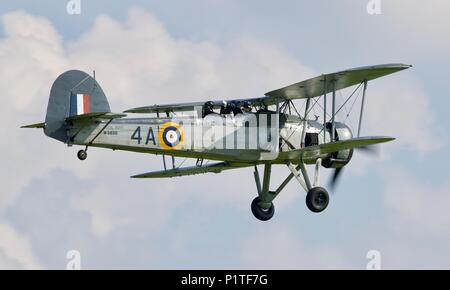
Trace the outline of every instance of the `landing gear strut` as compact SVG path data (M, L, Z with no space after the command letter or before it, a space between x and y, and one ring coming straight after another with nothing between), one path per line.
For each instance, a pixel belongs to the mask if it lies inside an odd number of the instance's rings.
M319 213L325 210L329 203L329 195L326 189L318 186L320 179L320 171L321 161L320 157L316 162L315 167L315 173L313 183L311 183L306 167L303 163L300 163L296 169L292 164L288 164L288 167L301 185L307 193L306 198L306 204L309 210L315 213ZM300 168L300 172L298 171Z
M86 143L86 146L84 150L79 150L77 154L78 159L82 161L86 160L87 158L87 151L89 146L93 144L93 143L100 135L104 130L114 119L115 118L110 118L110 119L98 132L90 141Z
M260 178L256 165L254 175L258 193L258 197L253 200L251 204L251 209L253 214L258 220L263 221L268 221L273 217L275 210L274 206L272 202L278 193L276 192L269 191L270 180L271 170L271 164L264 164L264 170L263 185L261 186Z
M273 201L289 182L295 177L300 184L307 193L306 198L306 204L309 210L315 213L323 212L327 207L329 203L329 193L323 188L318 186L320 172L321 160L320 158L316 161L314 178L311 183L305 164L302 161L297 167L290 163L286 164L292 173L283 181L276 191L269 191L271 168L272 164L264 164L264 176L262 186L257 167L255 166L254 176L258 193L258 196L252 201L251 208L253 214L258 220L267 221L273 217L275 210L273 203Z

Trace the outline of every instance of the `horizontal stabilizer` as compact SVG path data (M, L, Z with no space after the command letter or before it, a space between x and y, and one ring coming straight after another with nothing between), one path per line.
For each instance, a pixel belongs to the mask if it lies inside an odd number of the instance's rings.
M22 126L19 128L44 128L45 126L45 122L41 122L43 123L39 123L27 125Z
M372 145L380 143L383 143L395 140L395 138L378 136L371 137L363 137L340 141L322 144L318 145L290 151L280 153L279 157L284 160L297 160L300 158L312 158L322 154L327 154L340 151L345 150Z
M126 116L126 114L117 113L105 112L92 112L94 113L89 113L80 115L76 115L71 117L65 118L66 123L67 122L80 121L90 121L98 119L112 119L121 118Z
M131 178L159 178L178 177L183 176L200 174L209 173L219 173L225 170L227 170L249 166L252 166L252 164L246 165L239 165L231 164L227 162L219 162L221 163L216 163L205 165L200 167L196 166L172 169L152 172L131 176Z

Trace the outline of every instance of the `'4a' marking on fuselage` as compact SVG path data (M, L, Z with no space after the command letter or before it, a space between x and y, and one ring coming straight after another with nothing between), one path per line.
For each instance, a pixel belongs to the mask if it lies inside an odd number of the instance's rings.
M153 128L151 127L149 127L147 134L145 145L147 145L151 142L154 145L156 145L156 141L154 135ZM141 134L141 126L138 126L134 132L131 137L131 140L137 140L137 144L141 144L142 139Z

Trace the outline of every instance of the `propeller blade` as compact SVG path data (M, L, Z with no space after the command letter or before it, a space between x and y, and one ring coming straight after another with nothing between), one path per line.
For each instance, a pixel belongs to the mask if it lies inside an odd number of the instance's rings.
M373 156L377 156L379 155L380 147L376 144L374 145L370 145L362 147L360 147L354 148L360 152L368 154ZM329 183L330 189L334 190L336 187L342 174L344 167L340 167L342 168L336 168L333 173L333 174Z
M336 185L337 184L340 177L343 171L343 167L339 168L336 168L333 173L330 183L330 187L331 189L335 189Z
M376 156L379 155L379 146L373 145L369 146L367 146L355 148L357 150L361 152Z

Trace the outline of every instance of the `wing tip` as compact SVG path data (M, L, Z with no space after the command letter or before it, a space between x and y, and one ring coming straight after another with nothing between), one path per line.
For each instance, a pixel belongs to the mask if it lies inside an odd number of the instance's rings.
M397 139L395 137L387 136L361 136L363 137L353 138L356 139L374 139L381 140L385 142L393 141Z
M364 140L376 140L376 143L380 144L381 143L385 143L395 141L396 139L395 137L385 136L367 136L363 137L356 138L353 140L359 140L357 139Z
M130 176L130 178L135 179L141 179L146 178L141 174L137 174L139 175L134 175Z
M413 67L413 65L409 64L400 64L397 66L399 66L401 70L408 69Z
M384 142L388 142L396 140L396 139L395 137L385 136L379 136L381 137L377 137L386 141Z

